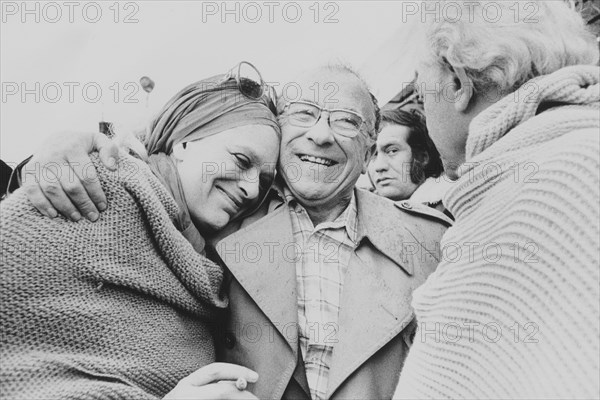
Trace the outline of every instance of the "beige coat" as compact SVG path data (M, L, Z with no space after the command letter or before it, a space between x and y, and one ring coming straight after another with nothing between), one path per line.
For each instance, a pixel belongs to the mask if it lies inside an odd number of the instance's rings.
M401 202L397 204L362 190L356 189L360 243L351 256L343 290L338 324L330 339L335 342L328 387L328 399L353 398L388 399L392 396L414 332L414 315L410 305L412 291L423 283L439 262L439 241L450 222L444 216L425 206ZM230 272L227 288L230 299L230 307L217 340L218 358L223 361L244 365L258 372L260 381L248 388L261 399L310 399L308 386L298 341L296 278L292 226L288 209L280 199L268 203L268 213L254 216L254 222L219 242L215 248Z

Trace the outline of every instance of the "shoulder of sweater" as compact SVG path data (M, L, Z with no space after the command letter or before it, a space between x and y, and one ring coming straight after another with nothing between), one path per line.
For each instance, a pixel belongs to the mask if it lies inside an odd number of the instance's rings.
M100 161L97 153L92 153L90 156L99 174L107 179L124 183L125 182L143 182L148 181L152 174L147 164L143 161L130 155L123 155L118 158L116 170L112 171L107 169Z
M157 211L157 207L164 208L172 219L175 216L178 208L174 200L167 190L154 175L147 164L143 161L129 155L124 155L119 158L116 170L112 171L107 169L99 159L98 154L94 153L91 158L100 180L103 185L103 190L112 194L113 201L119 201L123 202L127 198L132 198L132 206L144 208L148 213L152 210ZM112 208L110 203L108 208ZM109 204L111 200L109 197Z
M600 148L600 137L598 133L600 122L599 120L596 126L581 126L574 128L568 133L547 143L541 145L540 151L536 154L531 155L531 161L535 162L536 171L541 170L550 169L565 168L569 169L576 168L580 171L577 175L578 180L598 179L598 166L600 162L598 155ZM570 184L577 184L577 182L564 182Z

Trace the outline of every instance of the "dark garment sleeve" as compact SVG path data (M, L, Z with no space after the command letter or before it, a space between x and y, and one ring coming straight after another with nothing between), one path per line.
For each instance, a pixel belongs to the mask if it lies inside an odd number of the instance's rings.
M2 199L6 198L10 194L20 187L22 183L21 178L21 172L24 166L31 160L33 156L29 156L15 167L14 170L11 170L9 175L7 172L8 179L4 180L4 170L2 171L3 177L2 181L2 185L0 188L0 192L2 195Z
M0 194L1 194L0 198L3 199L6 197L6 194L8 186L13 169L7 164L4 161L0 160Z

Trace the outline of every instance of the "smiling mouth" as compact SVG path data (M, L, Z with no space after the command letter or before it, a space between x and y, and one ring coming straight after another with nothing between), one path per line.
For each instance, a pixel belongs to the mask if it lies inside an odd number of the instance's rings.
M235 210L232 211L237 212L242 208L243 204L242 201L238 199L227 191L220 187L221 186L216 186L217 190L218 190L222 193L233 203Z
M332 160L324 158L309 155L303 154L301 154L298 156L302 162L308 162L325 166L329 167L338 164L338 163Z

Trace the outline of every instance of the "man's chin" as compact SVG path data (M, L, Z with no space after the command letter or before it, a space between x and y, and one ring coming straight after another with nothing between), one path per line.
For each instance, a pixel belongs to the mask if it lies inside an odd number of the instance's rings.
M321 203L327 200L329 191L322 185L318 185L310 184L304 185L294 184L290 185L290 189L296 199L302 202L310 202Z
M391 193L381 192L377 192L380 196L384 197L393 201L397 201L406 200L410 198L410 195L406 195L405 193L396 193L398 192Z
M444 173L450 180L455 181L459 179L460 177L459 169L463 163L458 163L452 162L454 163L447 162L443 160Z
M227 226L231 219L229 215L225 211L219 210L217 211L213 211L213 214L202 220L196 220L194 223L201 234L209 237L214 235Z
M308 191L300 191L296 192L295 197L299 199L308 200L316 202L321 202L326 200L326 197L322 191L315 191L312 190Z
M453 168L455 169L447 168L449 169L445 169L444 171L446 175L451 181L455 181L459 179L460 177L460 176L458 172L458 168Z

